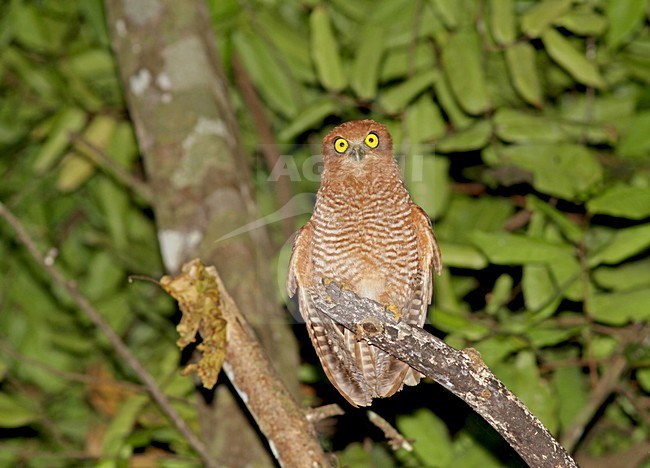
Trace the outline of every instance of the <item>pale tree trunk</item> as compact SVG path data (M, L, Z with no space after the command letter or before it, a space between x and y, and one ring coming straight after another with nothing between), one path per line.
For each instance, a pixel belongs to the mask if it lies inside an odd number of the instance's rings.
M239 141L238 127L228 96L228 90L219 59L206 5L201 1L177 0L106 0L108 24L124 87L130 114L135 126L149 182L154 194L153 207L156 217L163 260L169 272L176 273L184 261L200 256L204 263L215 265L234 299L253 327L284 382L295 395L297 388L297 347L286 318L276 299L273 276L265 253L270 251L265 230L257 230L220 242L215 241L256 218L256 206L251 190L248 166ZM216 394L215 404L200 407L202 435L211 452L218 457L219 462L231 466L261 466L273 463L268 451L226 388L221 385Z

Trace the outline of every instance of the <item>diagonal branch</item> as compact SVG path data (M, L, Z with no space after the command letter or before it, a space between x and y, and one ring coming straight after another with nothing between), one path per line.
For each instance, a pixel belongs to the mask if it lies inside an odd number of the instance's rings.
M274 370L272 364L265 355L253 331L228 292L214 267L204 267L199 259L184 264L180 275L161 279L162 286L179 301L184 314L191 315L201 314L201 308L207 306L212 314L218 314L226 323L226 345L223 369L272 449L274 456L281 466L296 467L329 466L330 462L322 451L314 430L306 415L296 403ZM215 330L201 330L204 341Z
M363 339L391 354L431 378L462 399L499 432L502 436L531 467L577 467L575 462L537 418L527 409L525 405L498 380L485 364L477 351L471 348L462 351L452 348L436 337L421 329L402 322L396 323L380 304L370 300L360 298L348 290L343 290L333 282L326 286L314 286L308 291L318 309L340 324L356 333L357 339Z
M66 290L77 306L107 338L118 355L138 376L157 405L192 447L199 455L206 466L216 466L213 460L209 455L204 445L189 427L185 421L173 407L168 398L160 388L153 377L122 340L87 299L78 289L73 281L67 279L64 275L53 263L45 258L30 235L22 224L4 204L0 201L0 218L4 218L13 229L19 242L23 244L33 258L48 274L56 284Z

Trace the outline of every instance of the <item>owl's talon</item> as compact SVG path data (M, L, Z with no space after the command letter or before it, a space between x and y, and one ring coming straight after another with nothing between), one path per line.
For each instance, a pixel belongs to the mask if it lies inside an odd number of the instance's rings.
M394 304L393 303L389 303L389 304L385 306L386 310L390 311L393 315L395 322L399 322L401 320L402 316L401 310Z
M325 287L329 286L330 284L334 284L338 286L342 291L352 291L352 288L348 285L347 284L342 282L338 282L331 278L326 277L322 277L322 282Z

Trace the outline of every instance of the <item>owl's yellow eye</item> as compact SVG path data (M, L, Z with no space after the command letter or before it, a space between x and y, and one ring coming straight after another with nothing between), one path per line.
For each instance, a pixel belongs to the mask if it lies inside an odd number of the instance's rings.
M376 148L379 144L379 140L378 136L374 133L369 133L365 138L364 142L368 147L372 148Z
M347 149L349 145L348 141L343 138L337 138L334 143L334 147L336 151L336 152L341 153L345 152Z

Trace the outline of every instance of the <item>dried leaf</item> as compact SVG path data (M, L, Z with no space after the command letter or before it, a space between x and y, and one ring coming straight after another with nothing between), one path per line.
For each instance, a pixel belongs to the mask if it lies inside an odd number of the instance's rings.
M177 329L180 335L177 345L182 349L196 340L196 333L200 332L203 342L196 347L202 357L198 363L188 365L184 370L185 375L195 371L199 375L204 387L213 389L225 357L226 339L226 322L222 317L222 306L219 289L214 276L210 275L202 263L197 259L184 265L181 273L175 277L165 276L160 281L161 286L173 297L177 300L183 315Z

